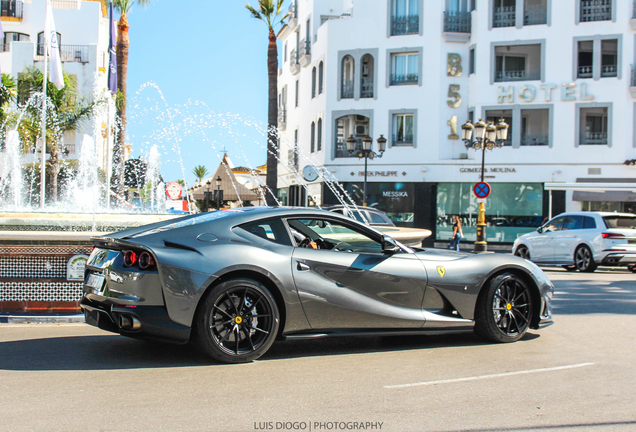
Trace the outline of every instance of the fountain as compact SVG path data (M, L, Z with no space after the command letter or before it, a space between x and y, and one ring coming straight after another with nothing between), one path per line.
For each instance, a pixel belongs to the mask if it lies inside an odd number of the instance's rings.
M201 102L189 102L181 107L169 106L160 89L153 83L147 83L130 99L128 132L129 140L143 153L147 165L146 184L137 191L143 205L137 208L111 206L108 199L108 181L100 165L100 156L97 143L104 139L102 125L118 123L104 106L96 110L92 133L82 135L80 152L74 176L63 185L60 201L35 212L29 203L39 202L39 198L28 195L38 190L39 179L33 176L25 181L22 171L22 163L36 159L33 155L21 155L18 131L9 131L7 135L0 192L0 313L60 313L79 312L78 304L83 284L83 266L92 248L89 238L126 228L173 218L175 214L165 214L165 188L160 174L164 163L177 163L185 181L186 173L182 157L182 145L191 142L197 145L197 150L204 144L217 154L222 142L235 144L237 158L250 170L254 170L241 143L252 138L265 154L268 131L263 124L230 114L219 114ZM331 173L314 160L314 155L301 153L302 157L316 166L320 177L345 207L357 208L354 201ZM297 170L279 160L281 166L310 194L308 183ZM152 125L150 136L136 134L134 125ZM149 97L143 98L152 89L159 98L153 105ZM34 95L28 103L37 106L42 95ZM173 159L162 162L162 153L172 153ZM256 136L247 137L241 127L246 128ZM261 196L266 185L259 183ZM392 233L399 240L404 241L398 234Z

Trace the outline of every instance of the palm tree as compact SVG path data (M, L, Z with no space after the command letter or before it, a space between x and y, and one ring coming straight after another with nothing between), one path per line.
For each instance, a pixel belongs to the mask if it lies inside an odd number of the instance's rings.
M266 184L270 194L265 195L267 204L271 206L276 204L277 184L278 145L277 124L278 119L277 90L278 61L277 56L277 38L274 28L280 24L287 18L287 14L281 17L281 11L284 0L258 0L258 10L247 4L245 6L254 18L261 20L268 26L268 77L269 81L268 106L268 134L267 157L267 169Z
M60 91L53 85L47 85L47 96L55 111L55 117L47 115L47 126L46 143L50 157L48 162L50 174L47 183L51 188L53 200L57 200L58 192L57 178L60 171L60 162L61 142L64 132L79 130L84 121L90 118L96 105L102 101L87 102L80 98L77 89L77 84L74 78L63 72L64 86ZM41 108L28 105L26 111L26 115L22 117L18 128L24 152L35 147L37 140L41 133ZM43 73L35 67L28 67L19 76L18 88L28 96L41 90L43 86Z
M10 103L15 101L17 97L17 86L14 78L7 74L1 74L0 99L0 124L3 128L7 117L7 113L6 111L10 104Z
M136 4L142 7L148 6L153 0L112 0L113 6L120 12L120 18L117 27L117 79L118 83L117 108L117 115L121 121L116 139L113 148L113 173L111 185L117 188L119 193L123 193L124 185L123 179L125 132L126 120L126 93L127 69L129 46L129 39L127 15L132 6ZM108 0L101 0L105 5Z
M206 167L202 165L198 165L192 171L195 176L199 182L200 183L203 178L208 174L208 171Z

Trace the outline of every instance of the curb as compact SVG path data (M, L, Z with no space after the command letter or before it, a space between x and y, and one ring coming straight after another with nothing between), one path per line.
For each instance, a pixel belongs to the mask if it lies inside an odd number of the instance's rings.
M38 316L31 315L23 316L14 315L2 316L0 314L0 324L4 323L7 324L40 324L47 323L45 324L58 323L85 323L85 318L83 314L80 315L70 315Z

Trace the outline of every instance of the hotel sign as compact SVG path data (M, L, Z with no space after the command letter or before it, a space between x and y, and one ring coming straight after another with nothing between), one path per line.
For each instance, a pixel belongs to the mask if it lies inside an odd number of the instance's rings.
M560 96L560 101L576 101L577 99L583 101L593 101L595 96L588 94L587 83L581 83L578 85L575 83L565 83L560 85L554 84L541 84L538 89L533 85L527 84L518 88L514 86L498 86L497 93L497 104L514 103L516 96L523 102L529 103L534 101L538 95L543 95L544 102L552 102L554 95Z

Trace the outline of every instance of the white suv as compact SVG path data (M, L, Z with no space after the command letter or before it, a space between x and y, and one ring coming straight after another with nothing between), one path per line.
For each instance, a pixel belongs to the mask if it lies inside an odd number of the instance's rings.
M577 269L584 272L593 272L598 265L605 266L627 266L631 271L636 272L636 215L625 213L591 212L571 212L558 215L534 232L523 235L515 241L512 249L514 254L540 264L562 265L571 270Z

